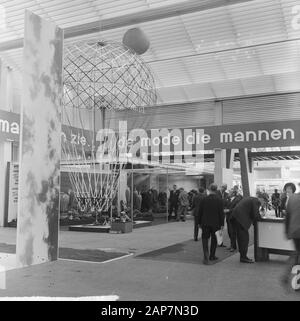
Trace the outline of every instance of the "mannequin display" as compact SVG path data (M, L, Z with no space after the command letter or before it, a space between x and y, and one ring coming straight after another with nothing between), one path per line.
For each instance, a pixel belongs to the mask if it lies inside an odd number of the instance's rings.
M152 194L151 190L147 190L146 187L147 186L144 186L142 194L142 209L141 207L142 212L146 212L151 211L152 207Z
M150 211L152 214L154 203L152 190L150 188L147 193L147 200L149 209L149 213Z
M131 202L131 192L129 187L127 186L125 191L126 205L129 206L130 206Z
M138 192L136 188L136 186L134 186L133 197L133 210L135 210L139 208L139 199Z
M154 188L152 188L151 191L151 197L152 209L156 214L158 211L158 191Z
M142 200L142 196L139 190L138 193L138 208L137 208L140 212L141 210Z

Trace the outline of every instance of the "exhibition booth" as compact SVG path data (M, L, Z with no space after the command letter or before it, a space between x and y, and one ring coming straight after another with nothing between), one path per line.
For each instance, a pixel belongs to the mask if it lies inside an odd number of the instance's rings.
M130 34L125 34L123 43L108 40L82 41L64 46L63 30L55 25L30 12L26 12L25 19L24 52L24 64L21 113L0 110L1 157L0 179L3 184L0 203L1 226L17 226L17 255L19 264L23 266L40 263L57 259L59 226L68 226L70 231L131 233L134 228L170 222L169 204L170 192L174 185L188 192L190 210L193 192L214 182L219 186L226 182L229 189L236 185L240 187L244 196L255 195L256 189L264 189L270 194L276 187L280 190L287 181L300 181L300 158L288 158L292 156L299 156L300 136L300 121L295 119L295 113L300 111L300 94L295 92L209 99L195 102L164 105L158 105L153 73L140 55L149 48L149 43L143 43L144 49L130 47ZM266 259L269 253L286 253L293 250L291 243L286 240L284 233L284 218L275 218L271 210L255 227L255 248L256 261ZM265 159L259 159L253 149L265 149ZM277 153L280 163L268 156L268 152ZM9 70L1 64L1 71L9 78ZM285 156L283 148L290 148Z

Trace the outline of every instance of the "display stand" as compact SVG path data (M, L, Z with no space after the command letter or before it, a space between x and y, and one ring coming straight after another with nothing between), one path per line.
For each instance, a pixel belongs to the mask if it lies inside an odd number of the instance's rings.
M87 225L75 225L69 226L69 231L87 232L105 233L109 233L110 229L110 226L106 226L90 224L85 224Z
M261 218L254 226L254 256L256 262L265 261L269 261L269 254L290 255L295 251L294 245L292 241L287 239L285 233L285 218L273 218L267 217L265 218Z
M111 227L111 231L124 233L128 233L132 232L133 227L133 223L131 222L112 222Z

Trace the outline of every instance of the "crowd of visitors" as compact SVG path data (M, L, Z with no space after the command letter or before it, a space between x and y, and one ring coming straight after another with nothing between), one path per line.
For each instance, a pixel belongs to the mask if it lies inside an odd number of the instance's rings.
M213 261L218 260L216 256L217 240L217 233L224 230L224 226L226 223L230 244L226 249L231 252L239 251L241 263L253 263L254 261L247 256L249 241L249 228L264 215L267 210L274 209L276 217L281 217L285 219L286 235L288 239L292 239L296 250L290 259L287 267L288 271L284 275L282 281L286 283L292 267L296 264L300 264L300 193L296 193L296 185L290 182L284 185L282 193L275 189L271 197L263 190L256 190L256 197L247 197L243 196L239 187L235 185L231 190L227 191L227 185L223 183L220 188L215 184L211 184L207 190L201 187L198 192L194 195L191 208L194 215L194 240L198 242L199 228L202 230L203 264L209 264Z
M194 240L198 241L199 226L202 231L202 243L204 256L203 263L207 264L218 259L215 254L217 246L217 240L216 233L223 230L226 221L228 235L230 240L230 244L227 249L232 252L239 250L240 254L240 262L245 263L252 263L253 261L247 257L249 241L249 228L254 221L260 217L259 212L260 208L265 205L264 199L259 195L256 197L243 197L238 186L234 186L230 191L227 191L227 185L223 183L219 190L217 184L211 184L207 192L202 188L199 189L198 195L194 197L193 207L194 213ZM210 240L210 251L208 248L209 238Z

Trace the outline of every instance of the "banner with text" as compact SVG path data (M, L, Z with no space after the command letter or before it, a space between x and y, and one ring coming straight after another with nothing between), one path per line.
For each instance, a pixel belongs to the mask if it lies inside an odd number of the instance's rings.
M227 149L271 147L294 146L300 146L300 120L295 120L291 121L266 122L256 123L246 123L230 125L209 126L200 128L166 128L145 130L144 128L127 129L126 125L127 138L122 135L122 140L126 139L126 145L130 148L135 142L139 141L141 148L148 149L148 154L154 150L158 152L163 151L166 146L172 151L183 151L190 150L194 152L200 149L209 150L218 148L223 149ZM19 140L19 126L20 118L18 114L0 110L0 140ZM62 138L71 144L75 144L85 149L90 149L92 142L92 134L90 130L83 129L62 125ZM97 136L103 138L106 133L99 134L100 130ZM97 139L97 148L101 144L100 139ZM122 131L124 134L124 121L122 121ZM115 132L111 129L109 129L109 135ZM114 134L118 137L118 130Z

